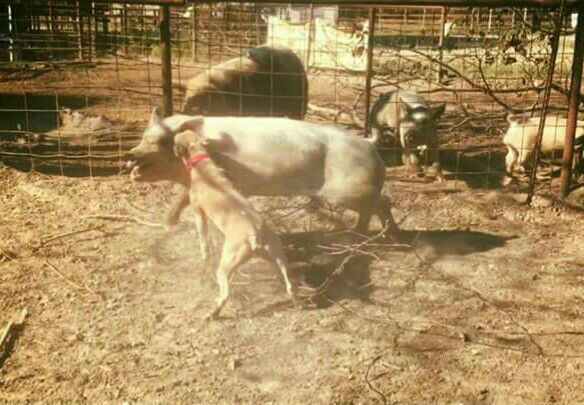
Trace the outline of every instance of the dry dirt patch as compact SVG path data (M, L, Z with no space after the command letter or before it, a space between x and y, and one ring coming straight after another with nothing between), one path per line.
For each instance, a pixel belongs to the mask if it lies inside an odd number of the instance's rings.
M449 182L444 186L392 181L386 184L407 241L415 246L415 252L379 247L376 259L354 262L328 291L319 308L300 310L292 308L276 271L260 261L249 262L235 280L233 299L218 322L202 322L217 291L212 279L213 266L199 260L193 228L188 222L173 238L160 242L160 230L136 224L83 218L100 214L129 216L157 222L175 191L166 185L133 185L127 178L79 179L48 177L0 169L2 216L0 220L0 328L21 308L29 309L26 323L0 368L0 402L41 402L258 403L511 403L582 402L583 396L584 353L582 226L582 214L540 196L532 209L519 204L524 195L494 190L469 190L462 182ZM302 210L287 216L281 230L307 225L323 227L322 221ZM319 282L326 260L316 266L299 268L310 281ZM260 209L270 206L267 201L253 200ZM273 211L274 218L294 210Z

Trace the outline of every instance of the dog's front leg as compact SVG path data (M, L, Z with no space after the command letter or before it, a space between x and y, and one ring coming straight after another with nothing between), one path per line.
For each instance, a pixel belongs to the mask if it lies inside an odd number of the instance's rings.
M166 216L165 223L168 228L169 228L177 224L180 218L182 211L189 205L190 201L189 193L190 189L186 186L182 186L180 194L178 198L175 202L170 208Z

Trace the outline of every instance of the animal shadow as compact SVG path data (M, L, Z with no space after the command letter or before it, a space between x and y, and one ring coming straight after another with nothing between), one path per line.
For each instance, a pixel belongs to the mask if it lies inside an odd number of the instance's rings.
M291 233L281 235L291 269L300 286L299 295L310 304L320 308L328 307L335 301L342 299L351 299L368 300L373 289L370 274L370 265L377 258L377 254L384 243L381 237L375 234L363 235L347 230L338 230L334 231L318 231Z
M400 242L410 247L412 251L420 255L423 260L427 263L433 262L445 255L453 255L464 256L475 253L485 252L500 247L504 247L509 240L517 238L514 236L501 236L477 231L465 230L442 230L432 231L402 230L400 233Z
M281 235L294 276L302 287L299 295L318 308L325 308L342 299L354 299L368 301L374 288L370 275L370 267L373 262L381 258L385 254L393 252L413 252L426 264L431 264L444 255L457 255L462 256L486 251L505 246L508 240L516 238L516 236L503 236L468 230L442 230L432 231L402 230L395 240L387 240L374 231L364 235L346 230L318 231L292 233Z

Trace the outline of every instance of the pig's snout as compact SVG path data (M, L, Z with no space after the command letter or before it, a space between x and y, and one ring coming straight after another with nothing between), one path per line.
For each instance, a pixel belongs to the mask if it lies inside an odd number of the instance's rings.
M131 150L123 154L122 158L125 163L124 167L125 171L131 171L136 167L138 166L138 159L134 153L133 154L133 150Z

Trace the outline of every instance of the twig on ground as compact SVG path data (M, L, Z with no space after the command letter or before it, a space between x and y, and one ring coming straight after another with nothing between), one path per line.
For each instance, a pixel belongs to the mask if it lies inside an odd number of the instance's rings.
M132 203L126 196L125 198L124 198L127 204L132 208L138 211L150 214L154 214L153 212L137 206Z
M5 248L0 247L0 263L11 261L16 259L17 255L13 252Z
M79 290L84 290L99 298L101 300L103 299L100 294L97 293L88 287L83 285L80 285L71 280L60 272L58 268L47 260L48 259L45 259L45 263L49 269L56 273L56 274L70 285L75 288Z
M137 224L152 227L166 229L165 225L158 223L154 223L142 220L134 217L122 215L89 215L81 217L84 219L98 219L115 221L128 222L136 223Z
M64 233L49 237L50 238L44 239L43 238L45 237L41 237L41 241L40 243L41 247L46 245L51 242L71 236L92 231L95 230L101 230L104 226L105 225L102 225L98 226L93 226L86 229L70 232Z
M387 399L385 395L380 391L373 386L369 379L369 375L374 365L381 359L382 355L377 355L372 361L368 367L365 375L364 379L366 383L369 388L370 389L378 395L379 395L384 405L387 405Z
M379 256L371 249L379 245L374 243L376 240L381 238L387 233L388 227L386 226L378 233L372 236L368 237L352 231L349 233L366 238L362 241L354 244L334 243L330 245L317 245L317 247L323 251L329 256L339 256L343 258L335 269L326 278L318 287L312 288L302 288L308 291L305 298L308 299L313 299L326 293L327 289L334 279L340 276L344 271L347 266L354 258L368 256L379 261ZM403 247L410 247L410 245L398 244L390 244L392 245L385 244L382 246Z

